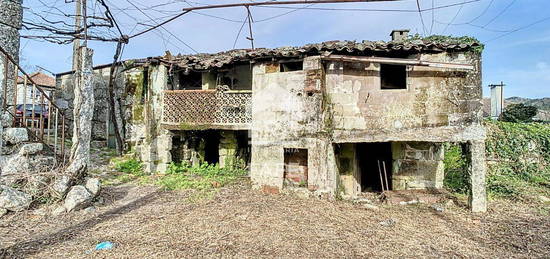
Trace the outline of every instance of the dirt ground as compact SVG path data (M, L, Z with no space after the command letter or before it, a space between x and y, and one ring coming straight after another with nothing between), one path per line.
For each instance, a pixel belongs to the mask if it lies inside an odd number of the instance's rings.
M8 215L0 219L0 257L62 258L69 257L123 258L178 257L289 257L293 258L364 257L550 257L550 218L531 205L501 201L492 202L488 213L481 215L470 214L461 204L448 205L442 213L425 204L409 205L378 205L378 209L346 201L330 201L313 198L308 199L286 194L270 195L253 190L245 182L219 190L213 198L199 200L189 199L194 191L164 191L152 186L139 186L128 184L104 188L101 194L105 202L92 212L81 211L54 217L30 211L24 213ZM118 244L113 250L93 251L95 245L103 241L110 241Z

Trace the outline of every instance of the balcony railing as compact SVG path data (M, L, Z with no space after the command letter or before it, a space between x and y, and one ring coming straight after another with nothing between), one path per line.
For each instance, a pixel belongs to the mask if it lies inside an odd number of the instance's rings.
M252 119L251 107L252 95L252 91L230 91L208 90L167 90L164 94L164 99L163 116L162 121L164 126L174 129L188 129L199 128L203 129L210 128L226 128L230 129L234 128L247 129Z

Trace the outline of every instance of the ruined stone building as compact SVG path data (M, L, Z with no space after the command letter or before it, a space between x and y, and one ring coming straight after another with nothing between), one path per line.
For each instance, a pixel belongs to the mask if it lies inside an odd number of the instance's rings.
M289 188L303 189L322 196L335 197L339 195L352 198L368 191L380 191L382 187L380 175L385 173L389 190L441 188L444 176L443 142L464 143L469 156L472 187L471 204L474 211L485 211L485 163L484 146L485 132L482 126L481 45L473 39L436 37L417 39L406 37L406 31L393 31L393 41L381 42L334 41L295 47L284 47L272 49L242 49L212 54L166 56L122 62L119 66L116 96L117 115L124 126L121 130L128 148L135 150L148 172L164 172L170 163L186 161L192 164L204 162L217 163L221 166L248 165L253 186L268 192L276 192ZM108 143L112 136L105 91L109 66L101 66L96 69L98 79L96 83L96 106L94 132L95 138ZM65 89L63 98L70 109L71 72L57 76L58 89Z

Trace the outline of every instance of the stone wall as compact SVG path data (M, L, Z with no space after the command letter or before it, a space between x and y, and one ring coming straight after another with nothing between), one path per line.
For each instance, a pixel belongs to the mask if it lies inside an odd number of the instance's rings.
M444 149L443 145L438 143L416 142L393 142L392 146L393 164L392 169L393 173L392 180L394 190L422 189L431 188L443 188L444 168L443 160L444 158Z
M407 70L407 89L380 89L380 65L375 63L330 62L327 64L326 79L327 97L330 102L332 113L332 123L334 127L334 138L336 142L363 142L396 140L419 141L448 141L452 138L457 141L464 141L473 137L484 139L484 133L479 124L482 118L481 87L479 55L471 53L442 53L438 54L425 54L409 56L408 58L439 62L472 64L476 68L472 71L460 71L442 68L415 66L409 66Z
M275 190L283 188L284 159L284 148L308 149L308 155L307 167L309 172L307 188L321 192L329 192L334 189L336 184L334 170L328 167L334 166L334 158L332 146L328 136L322 133L324 124L322 111L323 99L321 92L322 85L319 78L313 78L322 68L319 57L307 57L304 62L304 69L299 71L285 72L279 72L278 63L264 63L255 65L253 70L252 133L252 150L251 177L256 187L268 190Z
M114 82L115 96L115 112L120 116L117 116L119 126L122 126L121 134L126 142L133 143L143 135L140 125L143 123L141 117L140 110L136 111L142 102L139 90L143 88L143 68L140 67L118 72ZM110 120L108 90L110 67L103 67L94 70L94 89L95 103L92 124L92 140L96 142L100 142L106 145L108 141L110 146L114 147L114 132ZM58 90L56 92L56 102L59 107L63 109L70 128L72 128L73 107L74 93L74 75L72 72L56 76L56 86ZM68 135L73 134L69 130Z

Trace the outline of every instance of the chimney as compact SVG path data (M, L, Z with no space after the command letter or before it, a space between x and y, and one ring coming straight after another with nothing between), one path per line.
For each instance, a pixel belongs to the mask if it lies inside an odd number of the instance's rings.
M503 88L505 86L502 82L499 84L493 84L488 86L491 88L491 112L490 114L492 119L498 119L503 110L504 107Z
M408 34L410 30L406 29L401 29L403 30L392 30L391 34L389 35L392 37L392 41L400 41L408 38Z

